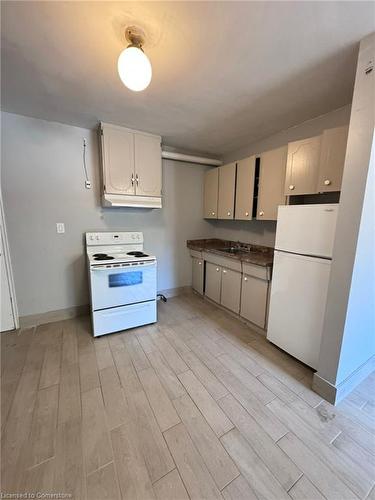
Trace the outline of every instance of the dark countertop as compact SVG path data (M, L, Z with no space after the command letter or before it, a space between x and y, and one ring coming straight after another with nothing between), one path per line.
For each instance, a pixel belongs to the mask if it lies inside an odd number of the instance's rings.
M187 247L192 250L210 252L225 257L230 258L244 262L265 267L271 267L273 264L273 255L274 249L270 247L255 245L247 243L235 242L227 240L215 239L198 239L196 240L187 240ZM228 248L234 249L233 253L231 252L223 251Z

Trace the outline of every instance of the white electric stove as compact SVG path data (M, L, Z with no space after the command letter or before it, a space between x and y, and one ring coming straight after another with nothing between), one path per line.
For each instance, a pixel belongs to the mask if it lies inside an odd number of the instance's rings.
M157 264L156 257L145 252L143 246L143 232L96 232L94 233L86 233L86 243L90 288L93 335L98 336L139 326L157 321L157 309L156 305L157 293L156 287L157 275Z

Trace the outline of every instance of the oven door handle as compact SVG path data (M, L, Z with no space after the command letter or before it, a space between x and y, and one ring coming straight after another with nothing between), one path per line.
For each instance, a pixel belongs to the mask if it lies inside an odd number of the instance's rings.
M139 265L140 264L134 265L117 266L113 267L91 267L91 270L95 271L99 271L103 272L103 271L124 270L141 269L147 267L155 266L156 265L156 261L151 261L151 262Z

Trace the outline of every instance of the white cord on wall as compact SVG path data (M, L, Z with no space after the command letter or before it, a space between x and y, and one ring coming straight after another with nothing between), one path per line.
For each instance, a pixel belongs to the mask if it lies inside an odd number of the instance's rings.
M86 140L87 139L83 138L83 165L85 176L85 185L86 189L91 189L91 182L89 179L87 170L86 159L86 149L87 145Z

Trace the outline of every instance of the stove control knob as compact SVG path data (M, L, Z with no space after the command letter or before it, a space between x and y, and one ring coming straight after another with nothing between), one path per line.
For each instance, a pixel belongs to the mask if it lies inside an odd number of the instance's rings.
M92 240L94 240L94 236L92 235L90 235L89 239Z
M136 236L135 234L132 234L131 237L133 240L137 237Z
M99 235L97 235L95 236L96 240L99 240L100 239Z

